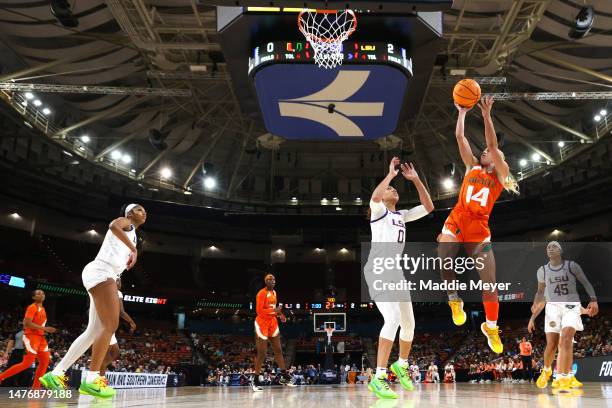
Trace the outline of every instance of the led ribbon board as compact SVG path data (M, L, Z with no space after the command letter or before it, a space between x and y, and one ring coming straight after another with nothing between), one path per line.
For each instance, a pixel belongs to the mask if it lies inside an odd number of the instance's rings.
M336 140L348 138L375 139L391 134L396 128L403 102L408 80L412 75L412 62L405 49L389 43L367 43L346 41L343 48L344 61L341 67L331 70L322 69L314 65L312 50L307 42L271 42L255 48L249 62L249 72L253 80L266 128L270 133L290 139L309 139Z

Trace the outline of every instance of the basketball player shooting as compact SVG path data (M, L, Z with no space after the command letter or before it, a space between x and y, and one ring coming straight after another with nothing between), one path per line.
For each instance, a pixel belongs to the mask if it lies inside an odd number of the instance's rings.
M580 265L573 261L563 259L562 255L563 251L561 245L556 241L552 241L547 245L546 250L549 262L537 270L538 288L532 307L532 314L528 324L528 330L531 334L535 329L535 319L545 307L545 331L547 344L544 354L544 366L541 373L536 382L537 387L545 389L552 374L552 362L558 348L557 367L557 378L553 381L552 386L562 392L569 392L571 388L579 388L583 386L571 372L573 361L573 343L575 332L583 330L581 314L587 314L591 317L597 315L599 309L594 289L586 277ZM586 309L581 307L580 299L576 286L576 281L580 282L591 299Z
M456 256L459 249L458 243L463 243L469 255L482 259L483 268L478 270L481 280L485 283L495 283L495 261L490 243L491 235L488 223L494 204L504 189L518 194L518 185L511 175L503 153L499 148L491 114L494 100L490 97L481 101L479 105L484 121L486 148L482 153L479 160L473 155L468 139L464 136L464 125L466 114L471 109L455 104L459 112L456 127L456 137L461 157L466 167L466 171L459 194L458 201L446 220L439 238L438 254L443 259ZM481 325L481 331L487 338L489 347L497 354L503 353L503 344L499 336L499 329L497 323L499 311L497 291L483 291L482 297L487 321ZM449 291L448 295L453 321L458 327L466 322L466 314L463 309L463 302L455 291ZM444 281L451 281L455 276L455 271L443 268L441 272Z
M267 274L264 280L266 286L257 293L256 300L256 318L254 322L257 354L256 355L254 375L251 385L254 391L263 391L260 380L261 370L266 355L268 340L272 346L276 362L281 371L281 376L280 383L290 387L295 387L291 376L287 371L282 353L277 316L283 323L286 322L286 318L282 312L282 306L277 306L277 296L274 289L275 285L275 277L271 274Z

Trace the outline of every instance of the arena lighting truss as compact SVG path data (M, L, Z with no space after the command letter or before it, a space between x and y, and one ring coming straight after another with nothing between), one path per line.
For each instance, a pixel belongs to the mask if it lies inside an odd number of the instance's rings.
M433 77L430 81L431 86L453 86L459 81L467 77L463 75L459 76L455 75L448 75L444 77ZM506 77L470 77L474 80L480 85L504 85L508 82Z
M45 93L59 93L82 94L126 95L164 96L173 97L192 97L192 92L188 89L149 88L137 87L124 87L77 85L34 84L32 83L6 82L0 82L0 90L25 92L29 91L33 91Z
M540 92L536 93L493 93L483 94L483 97L491 96L496 100L612 100L612 92Z

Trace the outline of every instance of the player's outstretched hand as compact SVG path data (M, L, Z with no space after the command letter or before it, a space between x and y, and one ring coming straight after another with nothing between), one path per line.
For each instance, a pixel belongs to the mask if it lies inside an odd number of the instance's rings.
M534 332L535 328L535 322L532 320L530 320L528 324L528 325L527 329L530 334Z
M409 164L405 163L400 165L400 169L401 167L402 174L406 179L413 182L419 179L418 173L416 171L412 163Z
M57 329L53 327L49 326L46 326L44 329L45 332L50 333L52 334L57 332Z
M491 112L492 107L494 103L493 97L492 96L488 96L485 98L481 99L481 100L478 104L479 107L483 116L489 116Z
M389 167L389 175L391 175L393 177L397 176L398 172L399 174L399 169L396 169L396 166L400 165L400 160L399 158L394 156L391 161Z

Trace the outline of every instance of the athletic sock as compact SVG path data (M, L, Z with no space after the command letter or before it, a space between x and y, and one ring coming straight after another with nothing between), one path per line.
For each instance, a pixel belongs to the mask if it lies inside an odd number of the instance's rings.
M546 367L545 365L544 370L545 371L549 372L553 369L550 367Z
M62 376L66 373L63 370L57 367L53 369L51 373L56 376Z
M457 293L456 292L448 295L449 302L450 301L459 301L460 299Z
M398 362L400 366L405 367L409 366L408 365L408 360L406 359L398 358Z
M92 383L98 376L99 378L99 371L89 371L86 378L86 383Z
M387 372L386 367L377 367L375 376L376 378L380 378L384 376Z
M488 328L492 329L497 327L497 321L494 321L486 320L486 324Z

